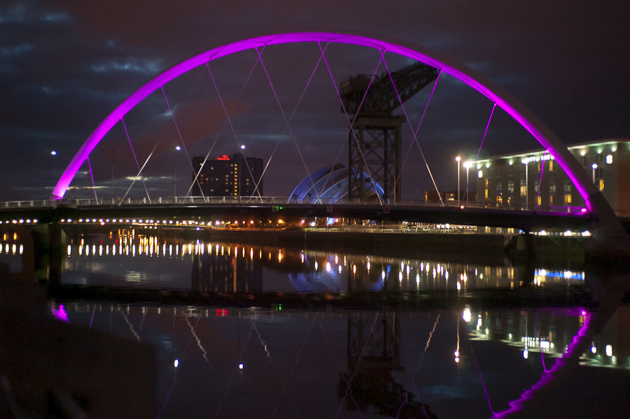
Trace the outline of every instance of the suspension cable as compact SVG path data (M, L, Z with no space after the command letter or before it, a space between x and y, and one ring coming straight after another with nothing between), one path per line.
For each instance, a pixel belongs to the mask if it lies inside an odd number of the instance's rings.
M227 124L227 121L224 121L220 129L217 133L213 142L200 167L198 171L193 170L195 176L186 194L186 197L190 196L192 189L203 169L220 136L224 130ZM230 111L233 111L251 77L251 76L259 61L259 58L257 57L236 99Z
M136 165L136 167L139 171L140 167L137 158L136 154L129 136L127 128L123 118L121 118L121 121L128 140ZM142 181L149 203L151 203L151 199L147 188L144 179L142 179Z
M402 101L399 93L385 59L384 56L384 50L380 49L379 51L382 57L387 71L393 86L395 92L400 103L401 109L402 109L411 130L414 131L404 105ZM443 207L444 203L440 194L436 183L427 161L420 145L414 133L414 139L417 145L428 172Z
M140 178L143 171L149 161L160 143L162 139L159 139L151 152L138 172L137 176L135 177L119 203L118 206L120 206L126 197L138 178Z
M338 88L328 62L325 56L324 51L321 47L321 43L318 41L318 45L322 54L325 63L332 82L335 88L335 91L338 97L343 111L347 121L350 126L349 132L350 130L354 139L371 181L373 187L375 191L380 204L383 205L383 201L377 191L376 183L371 173L363 152L361 149L359 141L354 131L353 125L352 125L345 106L342 99ZM363 181L363 173L360 173L361 178ZM348 186L351 188L351 185ZM380 66L380 60L379 63Z
M291 123L303 98L306 91L310 85L313 77L321 62L322 57L320 56L300 96L289 118L289 123ZM281 142L284 138L288 129L286 125L279 140L277 141L273 151L263 171L263 175L261 175L261 180L268 168ZM311 182L314 186L312 179L311 178Z
M433 87L431 93L425 106L419 123L415 131L412 132L413 138L409 146L409 148L405 156L401 170L396 179L394 187L395 188L402 175L406 162L415 143L418 142L417 135L422 124L435 90L439 81L442 71L440 70L437 77ZM442 198L438 190L438 197L442 202Z
M179 128L174 116L174 114L171 107L164 90L163 86L160 87L167 105L172 119L179 137L181 143L186 155L189 164L192 170L194 171L194 167L192 166L192 162L189 155L187 148L184 142ZM203 191L201 191L201 186L199 185L200 190L203 197ZM176 199L176 197L173 198Z
M365 92L361 100L356 112L353 117L350 126L350 128L345 136L343 141L340 147L332 167L336 165L338 160L345 145L349 138L350 134L350 130L353 130L354 124L357 118L369 91L375 78L381 63L382 59L380 57L378 62L371 77ZM333 171L331 170L327 176L326 182L323 184L326 185ZM332 199L334 202L334 189L332 192ZM375 190L377 196L379 191ZM349 184L349 189L351 186Z
M86 159L88 166L89 171L92 184L93 188L94 196L95 196L95 200L98 201L97 193L92 170L89 158L89 155Z
M476 161L479 159L480 153L486 137L493 115L495 109L497 105L498 104L494 103L485 129L479 149L477 154Z
M284 119L287 128L292 138L297 149L298 153L306 171L310 181L314 187L314 184L312 178L300 149L297 143L295 136L282 106L280 102L276 91L271 80L261 55L262 53L257 47L255 50L259 56L261 64L271 88L277 103ZM317 190L315 190L319 203L320 199L319 194Z
M215 80L213 75L209 67L208 63L204 63L207 69L216 91L220 101L226 117L228 123L230 127L241 152L242 157L251 179L254 180L253 174L245 156L242 148L241 143L235 130L228 112ZM261 199L262 197L258 190L258 195ZM240 182L240 173L239 175L239 184ZM257 190L257 187L254 191L254 194Z

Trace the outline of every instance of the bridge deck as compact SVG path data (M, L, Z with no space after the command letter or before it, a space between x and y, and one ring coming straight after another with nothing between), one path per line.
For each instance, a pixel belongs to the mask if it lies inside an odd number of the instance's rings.
M61 205L54 207L28 207L0 208L0 222L9 223L36 219L40 222L55 222L72 219L74 223L81 219L116 219L193 220L213 221L218 220L262 220L282 218L286 220L321 217L417 222L430 223L514 228L526 231L548 230L565 231L589 230L595 220L589 213L566 213L494 209L474 207L401 205L389 206L374 204L342 204L328 205L285 203L281 204L263 203L228 203L178 204L165 204L111 205L104 204L79 206Z

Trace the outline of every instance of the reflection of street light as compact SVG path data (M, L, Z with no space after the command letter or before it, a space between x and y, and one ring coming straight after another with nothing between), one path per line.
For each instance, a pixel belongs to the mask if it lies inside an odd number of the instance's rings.
M457 172L458 186L457 194L458 200L458 206L461 206L460 199L460 171L461 157L459 156L457 156L455 160L457 161L458 173Z
M466 187L466 202L468 205L469 201L469 196L470 192L469 187L469 170L472 165L472 163L470 162L466 162L465 161L464 166L466 169L467 186Z
M176 204L176 154L174 154L173 161L174 176L173 177L173 189L174 201ZM180 146L176 146L175 149L176 151L180 151L181 149L181 147Z
M591 167L592 167L592 171L593 183L597 182L596 181L596 170L598 167L599 166L595 163L593 163Z

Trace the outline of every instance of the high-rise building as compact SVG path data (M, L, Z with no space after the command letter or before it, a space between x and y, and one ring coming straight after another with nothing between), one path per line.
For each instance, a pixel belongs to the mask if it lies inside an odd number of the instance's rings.
M264 168L263 159L252 157L245 158L242 154L235 154L231 156L224 155L213 160L209 159L204 163L204 157L193 157L193 168L194 166L193 181L198 172L199 176L193 186L193 196L254 196L263 195L263 181L262 176Z

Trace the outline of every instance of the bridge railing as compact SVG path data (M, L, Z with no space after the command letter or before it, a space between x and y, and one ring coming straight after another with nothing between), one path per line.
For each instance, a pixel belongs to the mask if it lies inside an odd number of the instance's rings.
M46 200L14 201L0 202L0 209L7 208L45 208L84 207L105 206L109 207L124 206L168 205L179 206L202 205L270 205L274 206L293 205L374 205L374 202L364 202L352 201L336 202L332 199L321 199L316 202L294 199L288 197L268 196L251 197L239 196L208 197L200 196L180 196L182 197L134 198L128 198L121 200L114 198L70 199L63 199L59 201ZM488 208L512 211L529 210L524 206L514 205L508 206L494 205L472 202L445 201L444 203L426 203L422 200L405 200L398 203L384 203L384 207L414 206L421 207L442 207L455 208L459 206L463 208ZM537 206L528 208L531 211L570 214L581 214L586 212L586 208L571 206Z

